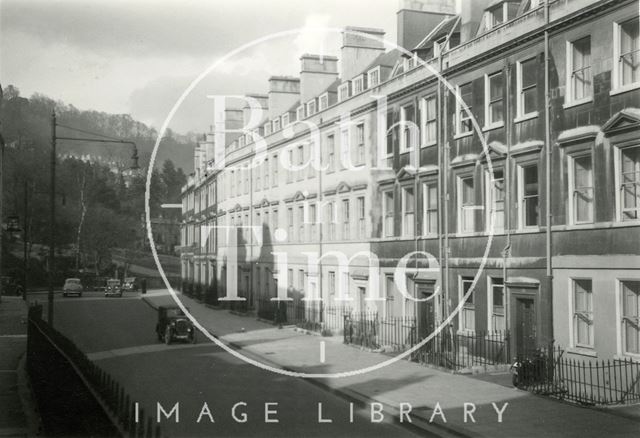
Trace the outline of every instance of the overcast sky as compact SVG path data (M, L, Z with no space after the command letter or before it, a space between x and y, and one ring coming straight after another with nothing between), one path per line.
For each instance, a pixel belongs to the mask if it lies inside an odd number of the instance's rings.
M386 38L395 43L398 0L130 0L0 0L0 80L3 87L12 83L26 96L39 92L77 107L115 113L129 113L135 118L159 128L178 97L197 75L226 53L259 38L290 29L325 26L341 28L348 25L383 28L387 33ZM206 130L211 123L212 112L206 94L243 94L247 92L266 92L266 79L273 74L299 75L299 54L307 52L338 55L340 36L328 34L323 37L314 32L304 32L262 43L236 56L210 76L193 94L177 114L170 127L179 132Z

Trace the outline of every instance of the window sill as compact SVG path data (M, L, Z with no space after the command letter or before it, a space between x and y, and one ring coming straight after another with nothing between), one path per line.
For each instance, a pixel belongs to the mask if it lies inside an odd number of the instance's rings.
M624 93L635 90L640 88L640 82L637 83L629 84L628 84L611 90L609 94L612 96Z
M473 135L473 131L467 131L469 132L457 133L455 134L453 138L455 140L461 139Z
M598 356L597 352L590 347L570 347L568 348L567 349L567 353L584 356L592 357L597 358Z
M541 230L540 226L531 226L527 227L519 227L514 231L518 232L522 232L524 233L531 232L540 232Z
M535 112L516 117L514 120L514 123L519 123L536 118L539 116L539 112L537 111Z
M626 360L630 360L636 363L640 363L640 355L639 355L627 353L623 354L615 354L614 356L614 360L624 361Z
M591 96L586 98L563 103L563 109L566 109L579 106L585 104L594 102L593 101L593 97Z
M490 125L484 126L482 129L483 132L486 132L504 127L504 122L497 122L499 123L494 123Z
M635 225L640 224L640 219L630 219L624 220L622 217L622 212L618 212L619 215L616 221L618 223L621 225Z
M468 336L472 336L476 334L475 330L463 328L462 329L458 329L456 333L458 335Z
M432 146L436 146L437 144L437 142L435 141L432 141L428 142L422 145L421 148L424 148Z
M594 228L594 224L593 222L589 222L587 223L573 223L566 225L566 229L569 230L590 229ZM553 231L553 226L552 229Z

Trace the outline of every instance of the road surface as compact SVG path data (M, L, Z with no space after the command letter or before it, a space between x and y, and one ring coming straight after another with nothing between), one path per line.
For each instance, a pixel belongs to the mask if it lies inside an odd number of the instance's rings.
M134 400L155 417L158 402L167 412L179 402L179 422L175 423L175 416L161 423L163 434L173 436L188 436L333 437L378 436L392 437L415 436L414 431L390 422L372 423L370 406L354 406L353 423L350 417L350 401L343 399L304 380L271 373L242 362L200 337L201 343L195 345L177 344L167 346L158 342L154 330L156 319L155 311L139 298L138 294L127 294L122 298L104 298L103 294L88 292L81 298L55 298L55 327L71 339L99 365L123 385ZM211 415L201 415L201 422L197 421L206 402ZM330 422L319 422L318 413L320 402L322 406L322 419ZM232 411L236 404L235 419ZM265 414L266 409L275 413ZM246 422L237 422L246 417Z

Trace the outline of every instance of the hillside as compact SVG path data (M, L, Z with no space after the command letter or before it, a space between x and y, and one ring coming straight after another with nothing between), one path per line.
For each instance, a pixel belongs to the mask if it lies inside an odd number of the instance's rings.
M3 90L3 99L0 115L2 122L2 133L8 146L27 143L39 148L49 147L51 135L51 112L55 108L59 124L112 137L134 141L138 147L141 167L147 167L157 135L155 129L135 120L129 114L111 114L95 111L83 111L59 101L57 102L41 94L35 94L28 98L20 96L18 89L10 85ZM193 166L193 150L196 144L195 134L181 135L169 131L158 151L155 167L160 167L165 160L170 159L177 168L185 169L185 173L190 173ZM60 155L70 154L76 156L90 155L108 161L127 163L130 156L130 150L123 146L76 142L66 142L62 140L57 143ZM87 137L87 135L58 127L58 135L70 137Z

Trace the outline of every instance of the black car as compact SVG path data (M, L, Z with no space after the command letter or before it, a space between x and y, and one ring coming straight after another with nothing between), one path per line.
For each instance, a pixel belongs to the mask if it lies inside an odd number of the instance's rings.
M196 330L192 323L189 319L178 306L158 306L158 321L156 327L156 333L159 341L163 341L168 345L174 340L181 340L196 344Z
M3 276L5 277L0 277L0 281L2 281L2 293L5 295L18 295L16 296L22 295L23 291L23 287L22 283L18 281L15 277L11 276Z
M123 290L129 292L137 292L139 289L139 280L135 277L127 277L125 278L124 279L123 286Z

